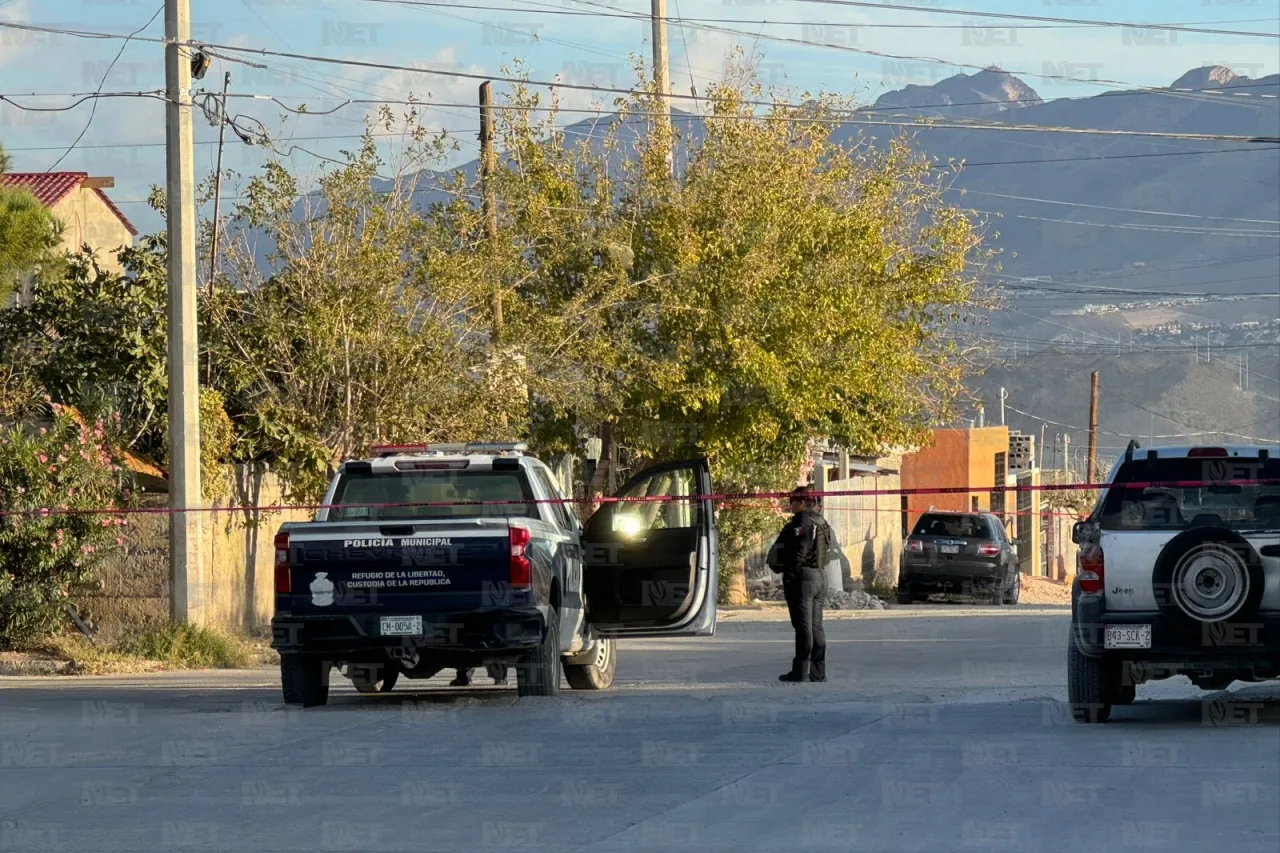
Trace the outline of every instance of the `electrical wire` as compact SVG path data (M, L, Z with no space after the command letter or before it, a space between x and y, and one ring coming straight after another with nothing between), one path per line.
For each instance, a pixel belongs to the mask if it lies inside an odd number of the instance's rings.
M1047 133L1209 141L1230 141L1264 145L1280 145L1280 137L1244 136L1048 126L1001 124L972 124L930 121L923 124L920 119L867 121L849 117L857 111L836 111L844 117L821 118L806 116L776 116L767 120L803 123L845 124L874 127L909 127ZM409 67L389 64L280 53L266 49L203 45L206 53L230 61L257 67L253 61L234 56L225 56L215 51L227 50L258 55L282 56L326 63L437 75L621 95L651 95L657 98L696 100L692 95L646 93L638 90ZM409 101L349 99L330 110L294 110L274 95L233 93L229 97L269 100L292 112L325 115L351 104L370 103L386 104L405 103L443 107L470 107L474 105L417 100ZM519 111L606 114L606 110L563 107L494 104L493 108ZM764 120L763 116L746 114L699 116L687 114L683 116L671 116L672 120ZM669 115L664 113L636 110L627 112L631 117L656 117ZM765 101L744 101L745 104L769 107L789 106Z
M1196 156L1235 153L1255 153L1271 151L1280 151L1280 147L1269 148L1259 147L1217 149L1188 151L1156 152L1116 155L1101 155L1036 159L975 162L961 161L958 165L965 169L985 167L994 167L1099 161L1124 160L1163 157Z
M894 2L890 5L882 2L864 2L860 0L795 0L797 2L849 7L874 9L882 13L889 11L912 12L922 12L939 15L960 15L996 19L1069 24L1096 27L1154 30L1171 30L1180 32L1280 39L1280 34L1274 33L1210 29L1201 27L1133 22L1063 18L1046 16L944 8L933 6L912 6Z
M875 57L943 65L955 68L964 68L981 71L991 70L990 66L944 60L935 57L895 54L844 44L817 42L811 40L763 33L753 33L736 29L687 21L684 25L696 29L776 42L814 47L819 47ZM1001 69L1007 73L1017 76L1064 81L1079 84L1134 86L1124 81L1103 78L1083 79L1067 75L1020 70L1012 71ZM595 0L572 0L583 5L621 12L617 7ZM1181 94L1175 90L1151 87L1139 87L1177 97ZM1202 96L1186 95L1193 100L1203 100ZM878 4L873 4L880 8L886 8Z
M119 50L103 74L96 89L95 96L100 94L111 72L129 44L131 39L150 26L165 8L163 1L161 4L146 22L124 39ZM47 169L46 173L52 172L69 156L83 138L92 124L96 114L98 98L94 97L90 114L85 124L73 142L55 162Z
M1031 197L966 189L953 187L947 187L945 191L1044 204L1144 215L1188 218L1202 220L1232 221L1255 224L1280 225L1280 220L1267 220L1240 218L1135 209Z
M527 0L515 0L515 2L528 2L532 9L524 8L498 7L487 5L456 3L445 0L360 0L364 2L412 7L442 7L467 8L499 12L511 12L532 11L550 15L607 17L650 20L654 17L644 13L619 10L610 14L604 14L555 8ZM832 26L877 29L971 29L974 24L900 24L880 22L852 24L848 22L806 21L784 21L753 19L684 17L680 15L677 8L677 16L660 19L677 26L685 22L726 23L789 26ZM1087 24L1034 24L1012 25L1008 29L1048 30L1059 29L1090 29L1097 25ZM1235 19L1223 21L1173 22L1167 25L1148 25L1162 29L1166 26L1196 26L1208 24L1266 22L1273 19Z

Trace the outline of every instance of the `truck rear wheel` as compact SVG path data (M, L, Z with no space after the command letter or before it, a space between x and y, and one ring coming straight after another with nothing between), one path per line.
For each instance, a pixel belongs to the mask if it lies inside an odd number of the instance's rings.
M519 696L558 696L560 689L560 654L558 634L559 613L553 609L542 644L522 658L517 665L517 688Z
M615 641L611 638L600 638L595 645L593 661L582 664L570 663L566 660L563 664L565 676L571 688L581 690L607 690L613 683L617 662Z
M1103 723L1109 719L1112 708L1111 696L1112 687L1107 678L1110 668L1105 665L1103 659L1086 657L1079 649L1073 636L1068 641L1068 698L1073 719L1082 723Z
M327 703L329 688L330 662L318 656L302 654L285 654L280 657L281 678L283 697L286 704L308 707L322 706Z

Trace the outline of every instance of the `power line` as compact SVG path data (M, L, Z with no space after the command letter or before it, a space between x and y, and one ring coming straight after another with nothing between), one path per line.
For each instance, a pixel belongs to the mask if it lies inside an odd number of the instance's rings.
M1272 151L1280 151L1280 148L1249 147L1243 148L1217 149L1190 151L1155 152L1119 155L1100 155L1076 157L1045 158L1039 159L974 162L961 161L958 165L965 169L984 167L1011 166L1021 165L1138 159L1146 158L1190 156L1236 153L1254 153Z
M1124 229L1163 233L1184 234L1213 234L1218 236L1280 238L1280 231L1271 231L1240 229L1224 229L1192 226L1150 225L1135 223L1106 223L1087 220L1070 220L1014 214L1004 214L1003 212L974 209L978 213L1002 217L1007 215L1015 219L1092 227Z
M770 119L803 123L845 124L874 127L907 127L1071 134L1209 141L1231 141L1270 145L1280 143L1280 137L1251 137L1215 134L1199 134L1053 126L935 122L922 123L919 119L866 121L850 117L858 111L838 111L842 117L822 118L801 115L775 117ZM380 63L281 53L264 49L217 45L203 45L207 53L229 61L260 67L250 60L218 54L215 50L228 50L258 55L277 56L333 64L538 86L608 94L639 95L686 100L700 100L691 95L648 93L639 90L419 68ZM470 105L419 100L379 100L349 99L330 110L295 110L273 95L234 93L230 97L270 100L292 112L322 115L334 112L349 104L408 104L444 107L466 107ZM603 115L606 110L562 107L540 107L528 105L494 105L494 109L502 109L533 112L576 112ZM747 114L731 114L700 116L690 114L686 116L672 116L673 120L761 120L762 116ZM791 104L756 101L742 101L747 105L771 107L796 107ZM626 114L632 117L659 116L663 113L634 110Z
M754 33L736 29L706 24L687 22L685 26L708 31L782 43L824 48L883 58L939 64L957 68L965 68L983 71L992 69L988 66L945 60L934 57L894 54L845 44L818 42L803 38L795 38L758 32ZM1065 81L1077 84L1135 86L1128 82L1104 78L1084 79L1067 75L1028 71L1004 71L1019 76ZM1175 97L1186 97L1196 100L1203 100L1203 96L1184 95L1172 89L1151 87L1136 87L1160 92ZM617 11L617 7L593 0L573 0L583 5ZM867 4L882 9L886 8L880 4ZM820 0L807 0L814 3Z
M463 79L483 80L613 94L636 95L645 94L638 90L462 72L410 67L403 65L309 55L240 46L189 42L189 46L202 48L208 55L257 67L265 67L241 58L214 53L220 51L267 56L336 65L442 76ZM1280 143L1280 137L1238 136L1218 134L1192 134L1074 128L1055 126L1029 126L1005 124L949 123L933 122L928 126L957 129L973 129L1162 138L1213 141L1235 141L1251 143ZM0 22L0 27L57 33L86 38L121 38L113 34ZM963 68L963 64L927 57L902 56L849 48L857 52L897 59L942 63ZM920 125L918 117L913 117L910 122L870 122L851 120L847 123L893 127L906 124ZM694 96L671 93L648 93L655 98L699 101ZM1099 84L1133 85L1122 81L1090 80ZM745 105L776 106L770 102L742 101ZM756 37L750 32L723 30L732 34ZM1026 76L1053 77L1062 76L1020 72ZM1156 93L1170 94L1170 90L1145 87ZM138 39L163 44L164 39ZM587 0L574 0L589 5L600 5ZM1078 78L1062 78L1080 82Z
M73 142L55 162L45 172L51 172L69 156L86 134L94 119L98 102L98 96L119 59L121 58L131 39L150 26L165 8L163 1L146 23L131 33L122 43L119 50L103 74L96 89L90 114L85 124Z
M268 56L344 66L442 76L460 79L482 80L611 94L636 95L647 94L639 90L558 82L415 67L393 64L318 56L231 45L209 44L190 42L191 46L199 47L211 56L256 67L267 67L242 58L215 53L221 51ZM953 123L931 122L926 126L940 128L1073 134L1161 138L1209 141L1235 141L1256 144L1280 144L1280 137L1177 133L1049 126L967 123L957 121ZM88 38L119 38L113 34L68 30L0 22L0 26L59 33ZM886 127L923 126L917 116L907 121L862 121L847 118L844 123ZM699 101L694 96L671 93L646 93L655 98ZM887 54L875 54L896 58L947 63L943 60L918 57L893 57ZM742 101L744 105L775 107L776 103L757 101ZM1118 81L1088 81L1129 85ZM1168 94L1168 90L1151 89ZM164 40L149 39L156 43ZM586 3L590 0L575 0Z
M650 20L651 16L645 13L620 10L610 13L598 13L555 8L529 0L516 0L516 2L527 2L531 8L498 7L489 5L456 3L445 0L360 0L364 2L413 7L435 8L440 7L465 8L498 12L527 12L564 16L606 17L645 20ZM746 24L778 26L845 26L870 29L971 29L974 24L905 24L881 22L852 24L848 22L688 17L678 15L661 19L678 26L685 22ZM1081 23L1077 24L1034 24L1010 25L1010 29L1038 30L1043 29L1093 29L1093 24ZM1237 19L1228 21L1174 22L1165 26L1188 26L1219 23L1241 23L1264 22L1272 19Z
M895 2L891 5L857 0L796 0L800 2L839 6L876 9L881 12L892 11L909 11L943 15L961 15L985 18L1060 23L1095 27L1124 28L1150 30L1169 30L1192 33L1271 38L1280 38L1280 34L1244 31L1222 30L1188 26L1102 20L1093 20L995 12L906 5Z
M974 190L948 186L947 191L1013 200L1124 213L1209 220L1230 221L1257 224L1280 225L1280 220L1266 220L1156 211L1127 208L1039 198Z

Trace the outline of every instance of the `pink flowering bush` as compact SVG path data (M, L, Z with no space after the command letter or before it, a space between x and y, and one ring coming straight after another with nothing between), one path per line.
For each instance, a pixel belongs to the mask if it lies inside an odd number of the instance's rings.
M111 550L121 544L127 518L121 512L126 472L117 453L105 442L101 424L84 424L72 411L54 403L52 425L35 429L20 425L0 425L0 649L26 648L39 643L66 622L65 607L90 578L94 568Z

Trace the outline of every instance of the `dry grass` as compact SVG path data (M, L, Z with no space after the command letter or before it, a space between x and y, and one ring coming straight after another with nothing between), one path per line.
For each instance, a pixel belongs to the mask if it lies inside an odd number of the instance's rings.
M200 669L235 669L274 664L279 659L265 638L232 636L213 629L195 626L163 623L142 626L135 632L112 644L92 643L80 634L69 634L50 638L40 649L0 654L0 675L105 675Z

